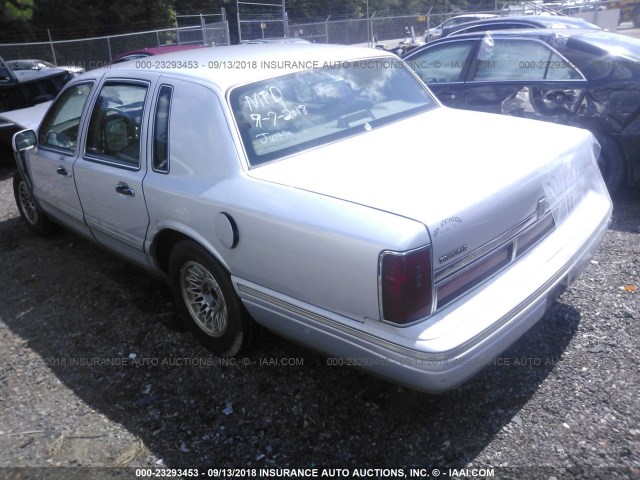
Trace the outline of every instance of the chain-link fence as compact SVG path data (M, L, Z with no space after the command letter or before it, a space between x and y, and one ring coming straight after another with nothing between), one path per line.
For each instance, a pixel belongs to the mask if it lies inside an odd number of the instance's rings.
M30 43L12 44L0 44L0 56L6 60L15 59L37 59L46 60L58 65L69 65L81 67L87 70L108 65L113 58L122 53L133 50L166 45L230 45L229 28L227 20L199 25L135 33L75 40Z
M255 0L251 1L237 0L237 21L239 42L268 38L279 38L287 36L287 25L288 19L285 7L285 0L275 0L256 2Z
M351 44L371 43L374 38L380 41L404 37L407 31L413 31L417 37L422 38L426 30L440 24L451 17L461 13L452 14L417 14L413 15L378 17L374 15L369 18L341 20L332 20L328 18L325 22L289 23L289 36L303 38L318 43ZM495 13L495 10L490 12L472 12L475 13Z
M115 56L127 51L164 45L187 44L230 45L229 26L223 10L222 14L207 15L222 20L209 23L204 15L180 16L183 21L187 17L196 17L190 20L200 25L180 26L176 28L121 35L74 40L16 44L0 44L0 56L6 59L42 59L61 65L74 65L89 69L107 65ZM394 16L378 16L374 13L368 18L334 20L329 17L325 21L305 22L288 21L285 14L284 24L289 37L303 38L318 43L359 44L404 38L409 30L418 38L424 38L425 32L454 16L471 13L475 14L486 13L505 15L540 14L549 12L551 6L530 2L524 2L507 6L489 11L474 11ZM599 24L599 20L615 12L616 16L606 24L600 25L615 31L618 21L632 21L640 26L640 0L606 0L601 2L591 2L567 7L561 3L553 8L563 14L584 16L585 12L594 12L587 20ZM282 36L283 20L256 16L251 20L244 20L242 38L254 38Z
M618 21L628 21L640 26L640 0L606 0L599 2L557 2L553 5L533 2L524 2L506 5L500 9L497 2L495 9L487 11L462 11L432 14L431 13L399 16L389 16L379 17L375 13L369 18L335 20L330 17L323 21L308 22L290 21L288 27L289 36L303 38L317 43L356 44L370 43L375 39L380 41L404 38L407 32L413 32L417 38L424 38L425 32L440 25L452 17L471 14L491 14L503 16L553 14L578 16L609 30L616 30Z

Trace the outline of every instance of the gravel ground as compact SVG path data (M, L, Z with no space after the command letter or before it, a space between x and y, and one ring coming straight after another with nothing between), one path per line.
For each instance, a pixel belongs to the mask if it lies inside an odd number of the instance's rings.
M0 168L0 261L3 283L0 293L0 467L0 478L72 478L78 472L134 478L134 471L52 468L67 466L185 468L207 465L223 468L345 468L409 468L440 469L446 479L462 472L448 469L495 467L494 478L640 478L640 364L637 347L640 329L640 223L640 195L631 191L616 203L613 223L597 255L583 274L531 331L474 379L457 390L441 395L429 395L399 387L349 368L328 366L326 358L268 333L244 356L226 363L210 355L189 334L173 331L163 324L175 314L168 289L122 261L63 229L45 240L32 235L19 218L13 199L10 170ZM39 469L12 469L6 467L50 467Z

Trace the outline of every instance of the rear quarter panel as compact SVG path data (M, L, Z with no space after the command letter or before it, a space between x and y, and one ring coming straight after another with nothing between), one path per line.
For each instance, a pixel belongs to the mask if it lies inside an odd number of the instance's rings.
M147 239L148 247L164 228L179 231L205 246L240 282L244 279L272 291L358 321L379 317L377 276L379 253L386 249L407 250L430 243L427 230L421 223L360 205L282 185L248 177L218 92L202 84L164 77L174 88L170 124L170 173L164 174L150 170L143 184L150 218L150 229ZM234 249L224 245L224 233L216 230L216 219L223 211L237 225L238 241Z

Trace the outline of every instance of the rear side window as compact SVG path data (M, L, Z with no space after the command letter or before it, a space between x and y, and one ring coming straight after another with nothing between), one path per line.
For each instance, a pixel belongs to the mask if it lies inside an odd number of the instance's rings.
M478 56L478 64L473 81L520 81L543 80L563 80L582 79L581 75L570 62L562 57L545 44L541 42L522 39L492 39L489 35L483 39Z
M172 95L173 95L173 88L167 85L163 85L160 89L156 105L153 134L153 170L166 173L169 171L169 119Z
M103 86L93 111L89 125L86 152L101 159L114 162L131 167L139 167L140 161L140 133L143 109L148 88L147 84L113 82L115 83L107 83Z
M78 133L81 115L92 85L88 84L76 85L64 91L60 97L53 105L51 109L47 114L38 132L38 141L40 146L54 148L58 150L62 150L70 154L74 153L77 145Z

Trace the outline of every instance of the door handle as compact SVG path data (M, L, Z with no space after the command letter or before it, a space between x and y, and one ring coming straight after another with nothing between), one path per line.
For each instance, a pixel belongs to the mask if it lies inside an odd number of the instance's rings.
M63 176L69 177L71 176L71 172L70 172L63 167L64 166L59 166L56 171L57 174Z
M135 195L134 191L125 183L119 183L115 188L115 189L117 193L131 197L134 197Z

